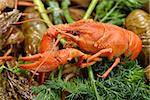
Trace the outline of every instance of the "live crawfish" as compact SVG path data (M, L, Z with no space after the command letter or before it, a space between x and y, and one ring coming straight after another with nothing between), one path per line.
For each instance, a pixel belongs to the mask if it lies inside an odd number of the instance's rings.
M120 61L120 56L123 54L128 57L131 56L131 60L135 59L138 55L140 52L142 48L142 43L140 39L136 34L132 32L119 27L114 25L95 22L92 20L81 20L70 24L65 24L57 25L54 27L49 28L47 32L44 34L40 47L40 51L44 52L47 51L48 51L51 39L56 37L59 34L61 34L69 40L69 39L73 41L78 45L81 50L94 54L95 55L90 56L86 58L88 62L92 62L92 64L99 59L97 59L99 56L104 57L102 56L107 56L110 61L114 56L116 58L114 64L101 76L99 77L105 78L109 73ZM73 49L64 49L65 53L62 55L68 55ZM63 56L63 57L59 59L63 59L65 57L66 60L67 58L68 60L69 56ZM79 56L80 52L79 54L80 51L78 51L74 57ZM55 62L52 63L51 61L47 59L46 62L51 62L50 64L57 63ZM88 64L82 64L82 67L87 67ZM81 58L80 60L82 63L82 56L80 54ZM57 56L57 53L52 53L52 55L56 54ZM26 59L30 59L30 57L26 57ZM54 51L57 52L62 52L60 51ZM59 63L62 64L66 64L64 63ZM40 61L42 60L44 59L40 59ZM24 59L24 56L23 58L20 59ZM60 54L59 57L61 57Z

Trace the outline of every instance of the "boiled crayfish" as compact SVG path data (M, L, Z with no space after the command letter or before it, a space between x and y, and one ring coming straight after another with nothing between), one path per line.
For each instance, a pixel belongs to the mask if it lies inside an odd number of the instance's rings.
M77 44L80 49L94 55L92 55L87 57L86 56L87 62L93 62L98 60L98 57L101 57L106 56L110 60L115 57L116 58L114 64L101 76L99 77L105 78L109 73L120 61L120 57L123 53L126 57L131 57L130 59L132 60L136 58L140 52L142 48L142 43L140 39L136 34L132 32L119 27L114 25L97 22L96 22L92 20L82 20L69 24L65 24L57 25L54 27L49 28L47 32L44 35L41 43L40 50L40 51L45 52L49 51L50 46L50 42L52 38L56 38L58 34L60 34L68 40L71 40ZM65 49L66 52L63 53L63 55L73 54L77 56L79 56L80 52L79 54L80 51L73 49ZM45 63L46 63L50 64L45 66L47 69L45 70L52 69L54 68L47 67L51 65L52 65L58 61L53 61L52 63L51 59L47 59ZM57 53L52 53L51 56L56 56L55 54L60 58L58 59L63 59L64 55L63 57L60 53L59 56ZM88 64L84 64L86 65L82 65L82 67L87 67ZM65 59L71 58L69 56L65 56ZM73 50L77 51L75 54L71 51ZM45 69L43 65L43 68L41 68L41 71ZM61 51L57 51L55 52L59 52ZM64 64L66 63L62 63L60 64ZM24 59L24 58L25 57L21 58ZM39 60L42 61L42 60L43 59ZM43 57L45 56L40 56ZM32 67L34 66L29 66Z

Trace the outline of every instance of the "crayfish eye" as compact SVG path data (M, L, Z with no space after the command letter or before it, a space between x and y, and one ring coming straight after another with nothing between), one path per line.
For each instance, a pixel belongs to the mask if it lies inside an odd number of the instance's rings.
M72 34L75 36L79 35L81 33L78 31L72 31Z

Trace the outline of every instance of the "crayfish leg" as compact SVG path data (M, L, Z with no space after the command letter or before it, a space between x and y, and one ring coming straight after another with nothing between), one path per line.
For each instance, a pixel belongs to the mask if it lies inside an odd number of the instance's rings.
M79 66L82 68L84 68L92 65L97 62L93 61L91 62L83 63Z
M94 58L93 61L88 62L84 63L82 63L81 62L80 67L83 68L90 66L94 64L98 61L103 60L100 58Z
M35 54L35 55L24 57L20 57L19 60L28 61L38 61L40 57L41 59L42 55L43 54Z
M111 67L101 76L97 74L97 76L102 78L106 78L108 75L112 70L114 68L118 65L119 62L120 64L120 58L119 57L115 59L115 61Z
M38 80L39 84L43 84L44 82L45 76L45 72L39 72L39 79Z
M105 48L107 49L103 49L101 50L95 54L91 56L87 59L89 61L93 60L93 59L98 57L103 54L112 53L112 48Z
M20 68L28 70L33 70L34 71L38 70L38 67L41 62L40 61L36 61L36 62L29 64L20 64Z

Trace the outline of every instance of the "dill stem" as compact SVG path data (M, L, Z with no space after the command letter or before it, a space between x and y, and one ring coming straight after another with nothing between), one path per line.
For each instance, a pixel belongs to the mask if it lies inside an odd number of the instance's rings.
M95 93L97 100L101 100L96 87L95 82L94 76L93 73L91 66L88 66L88 71L89 77L91 84L92 87Z
M39 12L41 16L47 23L46 23L48 26L52 25L52 24L47 14L47 12L41 0L33 0L34 4L36 5Z
M60 65L59 68L58 76L58 80L61 80L63 68L62 67L64 66Z
M118 6L121 2L123 0L119 0L111 10L99 21L104 22L107 18Z
M88 19L90 16L96 5L98 1L99 0L92 0L83 18L84 19Z
M74 22L74 21L70 15L68 8L68 6L70 2L67 0L63 0L62 3L62 7L64 14L65 17L68 23L70 23Z

